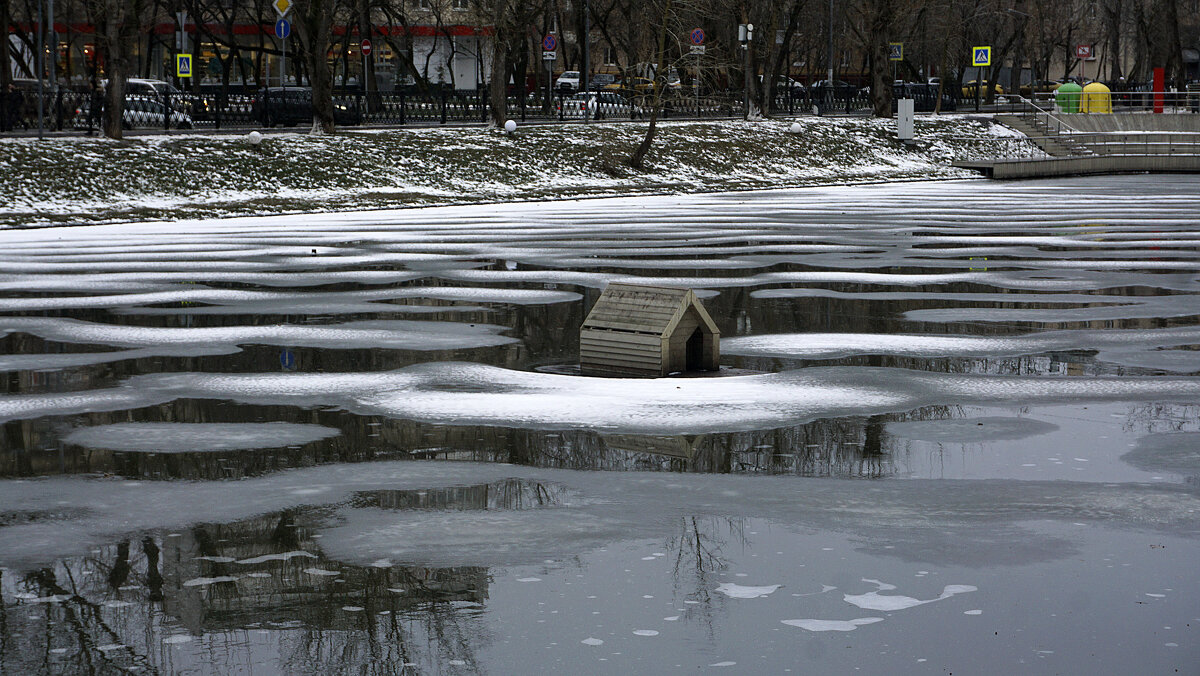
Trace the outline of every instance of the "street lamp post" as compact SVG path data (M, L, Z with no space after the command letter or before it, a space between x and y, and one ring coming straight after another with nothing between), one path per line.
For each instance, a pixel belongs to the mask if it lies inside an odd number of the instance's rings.
M739 25L739 41L744 51L744 104L745 118L749 120L751 116L750 109L751 65L750 54L750 50L752 42L753 30L753 24L748 23Z
M42 140L44 133L44 75L45 47L43 3L39 0L37 9L38 13L36 26L37 36L37 51L35 63L37 68L38 114L38 139Z

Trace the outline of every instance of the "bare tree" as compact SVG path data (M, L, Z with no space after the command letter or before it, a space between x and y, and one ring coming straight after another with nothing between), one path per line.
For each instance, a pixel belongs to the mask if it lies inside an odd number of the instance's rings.
M328 62L328 53L332 45L332 29L334 18L335 0L296 0L294 14L295 25L302 45L311 87L313 115L312 134L332 133L335 128L332 94L332 72Z
M871 93L873 114L878 117L892 117L892 91L891 80L887 72L889 49L890 31L896 15L896 0L858 0L849 7L850 26L864 51L867 59L871 78Z
M87 0L87 9L89 17L96 31L97 45L104 59L108 83L105 91L106 103L102 127L105 135L110 138L119 139L123 137L125 90L126 81L133 67L134 52L138 36L142 28L141 21L147 8L144 0Z
M643 168L645 157L651 147L656 131L657 120L663 106L663 92L665 88L667 75L666 60L666 46L668 33L673 23L673 0L664 0L657 25L659 26L655 61L656 67L654 75L650 116L646 133L642 141L631 156L629 160L630 167L637 169Z

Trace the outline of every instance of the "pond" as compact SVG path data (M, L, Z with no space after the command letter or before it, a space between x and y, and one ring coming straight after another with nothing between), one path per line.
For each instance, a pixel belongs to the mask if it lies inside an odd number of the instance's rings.
M0 231L0 671L16 673L467 673L675 671L965 673L1172 673L1200 662L1200 209L1200 180L1186 176L1127 176L1028 182L945 181ZM579 375L579 325L609 282L692 287L721 331L721 372L704 377L620 379Z

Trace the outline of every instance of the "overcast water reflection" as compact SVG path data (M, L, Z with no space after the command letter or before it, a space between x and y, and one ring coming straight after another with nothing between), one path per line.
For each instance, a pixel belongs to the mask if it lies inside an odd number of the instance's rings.
M1200 650L1200 180L1183 176L1133 176L1022 183L944 182L9 231L0 236L0 673L655 673L682 670L849 673L1193 673ZM616 281L693 287L722 332L722 373L653 380L586 379L578 374L578 328L605 284Z

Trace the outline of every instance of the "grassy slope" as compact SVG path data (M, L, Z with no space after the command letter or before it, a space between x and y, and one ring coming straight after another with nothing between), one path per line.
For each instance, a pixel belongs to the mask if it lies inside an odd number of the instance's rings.
M29 225L340 210L648 192L764 188L834 182L968 176L948 166L951 158L965 149L960 137L989 135L987 123L951 117L917 120L918 148L906 148L895 140L892 120L814 118L802 120L802 134L787 133L788 122L699 122L662 125L647 171L635 172L622 165L644 132L642 124L607 124L525 127L512 136L482 128L411 129L317 137L293 134L266 137L259 147L249 146L242 136L156 136L120 142L80 138L48 140L12 139L0 143L0 227Z

